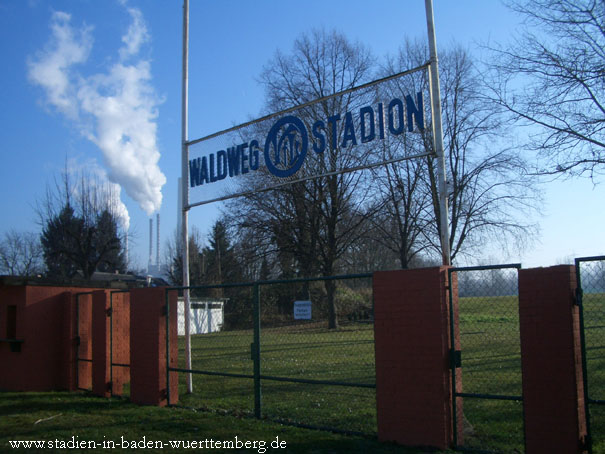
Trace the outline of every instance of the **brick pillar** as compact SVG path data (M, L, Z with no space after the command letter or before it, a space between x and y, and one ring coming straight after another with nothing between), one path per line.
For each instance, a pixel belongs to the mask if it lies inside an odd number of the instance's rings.
M75 391L77 387L76 379L77 375L77 355L78 351L77 334L76 298L74 292L68 291L63 294L64 299L63 304L63 324L61 332L61 340L63 353L62 357L61 378L60 389Z
M130 382L130 368L124 366L130 363L130 293L112 292L112 310L113 314L112 345L113 354L112 362L117 365L114 367L111 375L112 379L112 391L113 395L121 396L125 385Z
M92 359L92 295L88 294L78 296L74 295L74 302L78 316L74 317L78 324L76 327L76 333L79 333L79 344L76 349L76 357L84 359ZM85 389L92 388L92 363L88 361L79 361L77 366L76 387Z
M167 404L166 372L166 335L165 288L160 288L131 289L130 300L130 361L131 399L134 403L163 406ZM171 366L176 368L178 351L177 338L177 292L170 292L170 324ZM170 400L172 404L178 402L178 373L172 372L170 378Z
M574 267L565 265L546 268L522 269L519 273L520 329L521 338L525 424L526 454L564 452L570 454L585 452L582 448L586 432L584 408L579 323L579 309L575 304L576 277Z
M92 393L99 396L108 397L111 395L110 382L109 335L110 329L109 310L110 304L108 291L104 290L93 291L92 298Z
M450 338L449 333L449 296L446 288L447 267L429 268L375 273L373 281L374 295L378 436L380 441L391 441L410 446L422 446L446 449L453 444L453 429L451 383L449 363ZM458 435L462 435L462 421L458 421ZM457 310L457 291L454 300Z

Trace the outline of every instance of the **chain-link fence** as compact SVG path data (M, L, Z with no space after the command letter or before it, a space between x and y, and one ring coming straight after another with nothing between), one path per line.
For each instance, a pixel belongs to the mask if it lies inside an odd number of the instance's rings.
M179 400L181 405L223 412L248 414L301 425L372 434L376 432L375 377L372 282L370 274L308 279L295 279L197 287L190 289L191 368L187 367L185 345L185 305L181 299L178 306L179 348L178 367L170 369L179 372ZM187 375L192 377L193 393L187 393Z
M463 419L464 431L463 440L455 440L458 446L493 450L510 453L524 452L524 423L523 418L518 286L518 270L521 265L500 265L479 267L452 268L449 275L456 274L458 286L460 352L451 367L462 367L462 390L455 393L460 399L454 399L456 416Z
M576 274L578 282L578 300L582 309L582 315L581 319L583 342L585 400L587 405L589 435L592 441L592 453L605 452L605 256L598 257L576 258Z

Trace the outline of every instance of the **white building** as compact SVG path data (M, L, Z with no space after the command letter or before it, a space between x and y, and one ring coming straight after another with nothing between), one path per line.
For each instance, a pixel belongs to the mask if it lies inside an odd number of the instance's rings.
M190 298L190 334L206 334L220 331L222 327L224 319L224 300L210 299ZM185 318L184 299L179 296L178 311L178 336L185 335Z

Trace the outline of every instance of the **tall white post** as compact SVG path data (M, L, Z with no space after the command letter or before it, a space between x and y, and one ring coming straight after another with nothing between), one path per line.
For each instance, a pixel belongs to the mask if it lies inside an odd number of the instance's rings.
M185 343L186 369L191 370L191 348L190 325L190 297L188 288L190 284L189 271L188 217L189 206L188 175L188 64L189 28L189 0L184 0L183 11L183 19L182 92L182 133L181 137L182 161L182 241L183 285L185 289L183 293L184 301ZM187 393L193 393L192 377L192 373L187 373Z
M442 254L442 261L443 265L450 265L451 261L447 186L446 171L444 151L441 108L437 50L434 22L433 5L432 0L425 0L425 4L430 55L430 77L432 112L432 121L434 146L437 158L439 213L440 239Z

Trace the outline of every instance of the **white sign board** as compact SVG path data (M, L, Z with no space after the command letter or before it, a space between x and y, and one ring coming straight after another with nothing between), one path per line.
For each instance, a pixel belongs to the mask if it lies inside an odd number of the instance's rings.
M312 305L311 301L294 301L294 319L311 320L312 316Z

